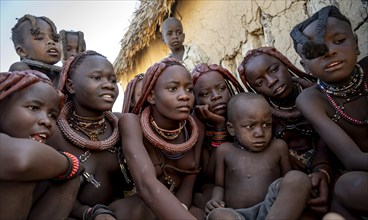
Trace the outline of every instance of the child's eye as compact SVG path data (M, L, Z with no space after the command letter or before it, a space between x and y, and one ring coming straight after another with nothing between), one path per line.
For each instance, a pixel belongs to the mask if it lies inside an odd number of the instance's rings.
M45 38L41 37L35 37L35 40L43 40Z
M53 112L49 114L48 117L52 118L52 119L56 120L58 115L56 112Z
M101 80L101 77L100 76L99 76L92 77L96 80Z
M250 129L254 126L252 124L248 124L248 125L243 126L248 129Z
M271 69L271 73L274 73L278 71L279 67L280 66L275 66L275 67Z
M202 91L199 95L199 96L204 97L208 96L209 95L208 91Z
M271 123L265 123L264 122L263 127L267 128L271 127Z
M338 39L334 41L335 44L339 44L343 43L346 39L347 38L341 38L343 39Z
M112 83L116 83L117 82L116 78L114 78L109 81Z
M263 83L263 80L259 80L255 82L255 83L257 87L261 87Z
M172 92L177 90L177 88L175 87L169 87L168 90Z
M28 108L28 109L34 112L39 110L39 107L31 105L30 105L26 107Z
M191 93L193 93L193 89L194 88L190 87L186 89L188 90L187 91Z

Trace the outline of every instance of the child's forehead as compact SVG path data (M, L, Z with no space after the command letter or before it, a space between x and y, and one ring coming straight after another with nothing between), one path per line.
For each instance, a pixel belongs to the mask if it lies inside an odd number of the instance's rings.
M162 30L165 31L169 30L178 29L182 30L183 28L181 23L180 22L180 21L173 19L166 21L165 22L163 25Z
M334 35L338 33L352 33L352 30L350 25L346 22L342 20L338 19L334 17L328 17L325 30L325 36L333 34ZM316 20L312 22L301 32L305 35L310 39L314 39L318 37L319 33L317 31L318 20Z

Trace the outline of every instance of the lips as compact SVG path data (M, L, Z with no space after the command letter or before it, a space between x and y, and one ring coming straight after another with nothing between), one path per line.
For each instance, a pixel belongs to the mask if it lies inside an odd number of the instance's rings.
M216 105L212 107L212 110L221 110L226 109L227 105L226 103L218 103L220 104L216 104Z
M190 112L191 109L190 106L179 106L177 109L182 112Z
M275 95L279 95L283 93L285 89L285 85L282 85L276 89L273 93Z
M113 94L102 94L101 97L105 100L111 102L115 101L115 95Z
M343 62L341 61L335 61L330 63L326 65L325 64L324 71L329 72L338 70L338 69L342 68L343 64Z
M48 134L44 133L37 133L39 134L34 134L30 136L30 140L31 139L40 143L45 143L47 139L49 136Z
M47 53L53 56L58 56L59 54L58 50L55 48L49 48L51 49L47 50Z

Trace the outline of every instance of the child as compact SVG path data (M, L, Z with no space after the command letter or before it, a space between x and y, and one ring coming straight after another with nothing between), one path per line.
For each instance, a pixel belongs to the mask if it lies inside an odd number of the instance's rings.
M51 137L49 143L59 150L67 150L78 156L81 162L85 165L84 181L81 185L71 216L80 219L84 218L89 219L95 218L96 216L108 218L139 218L130 213L131 210L130 201L134 202L140 200L134 199L122 199L121 203L126 204L118 210L110 204L118 198L123 198L123 190L127 191L132 189L131 182L124 160L119 142L120 138L118 127L118 116L110 111L118 95L118 90L115 76L112 64L102 55L94 51L87 51L79 55L69 58L64 65L59 82L59 90L67 95L66 103L61 112L57 122L58 126L54 136ZM138 204L134 204L135 210L140 211Z
M124 92L124 99L122 113L126 113L131 112L139 98L141 94L142 86L142 80L144 76L144 73L139 73L141 74L137 74L128 84Z
M62 30L59 32L60 36L62 45L62 62L64 63L69 57L78 55L86 51L86 43L84 37L84 33L80 31L68 31Z
M15 49L21 60L20 62L13 63L8 71L16 71L32 69L33 70L37 70L46 74L51 80L56 87L61 69L59 66L53 65L60 61L61 55L61 46L58 33L55 25L48 17L38 17L27 14L20 18L12 29L12 39Z
M194 215L198 218L204 218L204 212L191 205L194 182L199 171L200 156L203 139L203 133L198 128L196 122L190 115L194 102L193 85L188 71L178 60L167 58L149 67L144 77L142 93L132 112L123 114L119 121L123 150L131 173L139 195L159 219L194 219Z
M174 58L182 62L182 63L189 71L193 70L196 65L202 63L210 63L210 58L206 54L199 46L194 44L188 45L183 45L185 37L185 33L183 31L183 27L181 22L177 18L173 17L169 17L163 22L161 30L164 43L168 46L171 52L168 56L170 58Z
M293 169L299 170L311 176L312 186L319 196L311 198L307 207L315 211L312 215L321 215L327 212L328 206L328 185L331 173L329 163L327 147L309 123L296 108L295 101L300 92L313 85L315 79L296 68L288 59L273 47L262 47L248 51L243 61L238 69L241 79L248 90L260 94L266 98L272 110L273 118L273 137L282 139L288 144L291 164ZM310 211L307 209L305 215Z
M212 64L210 65L202 63L197 65L191 73L194 86L194 91L196 103L195 108L195 114L201 121L199 126L205 127L205 137L201 155L201 172L198 176L196 186L200 188L195 190L201 192L196 194L194 199L203 204L196 204L204 210L206 203L210 198L214 181L214 153L216 148L222 143L230 140L226 128L226 108L231 96L244 91L240 84L232 74L226 69L216 64Z
M0 73L0 152L0 159L1 163L0 170L0 187L1 191L0 202L0 219L65 219L69 215L80 184L77 177L82 169L77 158L73 155L66 152L59 153L49 146L44 144L47 138L54 132L59 111L60 97L56 89L52 86L49 77L37 71L27 70L29 71ZM63 179L73 179L64 183L59 181Z
M264 98L258 94L250 93L241 93L232 97L228 103L227 112L228 118L227 125L228 131L234 138L234 142L222 144L216 151L215 155L216 159L216 169L215 180L216 186L213 191L212 198L207 204L206 213L209 213L208 219L227 219L237 216L243 219L263 219L267 218L282 219L298 219L302 212L308 197L311 186L308 176L298 171L290 171L291 168L288 156L288 148L285 142L280 139L272 139L272 115L270 107ZM236 212L230 209L216 209L225 207L236 208Z
M340 171L334 189L334 195L330 210L340 214L347 219L355 219L364 216L368 216L368 207L367 203L368 193L367 189L368 181L368 101L368 86L367 75L357 64L357 55L359 51L356 37L352 30L350 22L335 6L328 6L323 8L306 20L295 26L291 32L291 36L294 42L294 47L301 58L301 63L306 71L318 78L317 84L304 90L297 98L296 105L306 119L309 120L321 137L337 157L340 163L336 163L334 168Z

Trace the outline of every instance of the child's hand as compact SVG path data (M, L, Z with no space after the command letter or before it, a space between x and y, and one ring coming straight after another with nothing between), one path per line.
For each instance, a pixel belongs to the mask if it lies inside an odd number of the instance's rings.
M311 197L307 203L310 209L316 212L321 213L326 213L328 210L328 184L323 172L315 172L311 174L310 173L310 177L312 185L312 191L314 192L311 196Z
M209 110L209 106L207 104L205 105L197 105L195 106L195 110L199 118L205 121L209 121L209 122L217 127L218 126L220 126L222 128L226 128L226 120L224 117L213 113Z
M223 208L225 207L225 203L223 201L215 200L211 199L211 200L207 202L205 210L206 215L210 213L213 210L217 208Z

